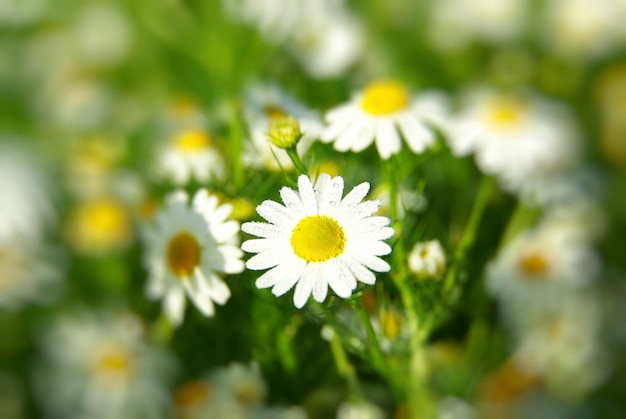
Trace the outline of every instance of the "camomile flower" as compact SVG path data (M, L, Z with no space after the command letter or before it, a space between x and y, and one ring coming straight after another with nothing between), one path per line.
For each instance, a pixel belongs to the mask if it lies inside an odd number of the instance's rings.
M248 222L241 227L244 232L260 237L243 243L242 247L244 251L257 254L246 262L246 268L253 270L271 269L257 279L256 284L258 288L272 287L272 293L279 297L295 286L294 305L301 309L311 295L317 302L324 302L329 286L339 297L348 298L357 286L357 281L371 285L375 283L376 278L373 272L388 272L391 266L378 257L391 253L391 247L382 241L391 237L394 233L387 217L371 216L381 205L378 201L362 201L369 189L369 184L365 182L357 186L342 198L344 186L343 179L339 176L332 178L326 174L321 174L314 187L307 176L301 175L298 179L298 192L284 186L280 192L284 205L268 200L257 206L257 212L270 223Z
M202 129L193 127L179 130L162 150L159 159L159 172L177 185L182 186L193 180L200 182L205 182L222 175L224 168L222 157L212 144L211 137Z
M232 274L241 272L244 266L241 260L242 252L238 247L237 238L239 223L228 218L232 208L229 204L218 205L218 198L201 188L194 196L189 208L187 194L182 191L175 192L168 196L166 206L156 214L155 224L146 230L147 249L146 262L149 272L149 279L146 290L149 297L155 299L162 298L164 311L174 325L180 325L183 321L186 294L205 316L214 316L214 303L224 305L230 296L230 290L221 278L220 274Z
M165 352L147 343L141 320L131 313L93 312L82 310L67 313L48 326L42 336L42 356L35 374L36 393L39 402L52 417L75 418L85 418L94 417L106 419L138 417L162 418L168 416L167 391L166 386L174 366L173 361Z
M505 189L515 193L523 191L533 196L543 195L538 190L533 193L527 190L529 185L540 187L544 180L546 185L576 164L579 152L579 136L572 117L567 109L558 103L530 94L515 92L498 92L487 89L478 89L467 93L460 111L450 123L446 131L448 142L454 154L458 156L464 156L474 152L477 166L486 174L496 175Z
M408 257L408 263L409 269L419 277L424 278L430 278L439 279L442 275L445 269L446 263L445 253L438 239L425 242L420 242L415 244Z
M403 84L393 80L379 80L371 83L355 95L349 103L337 106L326 113L325 119L328 124L320 139L325 142L333 142L337 151L346 151L361 152L374 142L381 158L387 159L401 150L401 135L413 153L421 153L435 141L436 136L430 126L442 124L446 114L445 98L442 94L435 92L425 92L414 98Z
M570 291L579 290L590 284L598 275L600 267L598 257L589 243L579 232L560 223L543 223L535 229L523 233L503 248L495 260L491 262L487 270L487 289L490 294L497 298L505 305L520 307L537 306L541 305L557 295Z

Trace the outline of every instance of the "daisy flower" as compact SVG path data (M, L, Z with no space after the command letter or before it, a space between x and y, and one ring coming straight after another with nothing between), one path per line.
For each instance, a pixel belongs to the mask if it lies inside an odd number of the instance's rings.
M540 196L540 191L533 192L528 190L529 185L539 189L542 184L554 184L554 180L574 166L578 159L579 145L578 133L572 118L567 109L557 103L531 94L505 93L484 89L479 89L468 93L460 111L447 129L446 136L453 153L458 156L464 156L474 152L477 166L485 173L497 176L505 189L515 193L523 191L525 195Z
M203 130L196 128L188 128L178 131L166 146L161 152L159 163L161 173L177 185L181 186L186 184L193 179L199 182L205 182L221 175L224 169L224 165L220 154L213 146L210 136Z
M149 270L149 281L146 289L148 296L154 299L162 298L164 311L174 325L180 325L183 319L186 294L205 316L213 316L215 303L224 305L230 296L230 290L220 277L221 273L232 274L241 272L244 266L241 260L242 252L238 247L237 238L239 223L233 220L227 220L232 208L229 204L218 205L218 198L201 188L194 197L190 208L186 193L178 191L168 196L166 207L157 213L155 225L146 230L147 246L146 264Z
M578 231L560 223L543 223L535 229L523 233L506 246L489 266L487 272L487 289L490 294L507 304L526 308L530 305L537 306L564 292L578 290L590 284L598 275L600 267L598 258L592 247Z
M362 201L369 189L369 184L365 182L357 186L342 199L344 184L340 175L333 178L326 174L321 174L314 187L307 176L301 175L298 179L298 192L284 186L280 192L284 205L268 200L257 206L257 212L270 223L248 222L241 227L244 232L260 237L243 243L242 249L255 255L246 262L246 268L253 270L270 269L255 281L258 288L272 287L272 293L279 297L295 286L294 305L301 309L311 295L317 302L323 302L327 295L329 286L339 297L348 298L357 286L357 280L370 285L375 284L376 276L370 271L387 272L391 267L378 256L390 254L392 248L382 241L391 237L394 233L387 217L371 216L381 204L377 201Z
M445 99L442 94L435 92L425 92L413 99L406 87L397 81L389 80L380 80L371 83L353 97L352 101L329 110L324 117L328 125L320 139L325 142L333 142L335 150L344 152L350 150L354 152L362 151L375 141L380 158L387 159L401 150L401 135L414 153L420 154L435 141L436 136L429 125L440 125L445 118Z
M408 266L411 271L420 277L427 278L440 278L445 269L446 263L445 253L438 239L425 242L420 242L415 244L408 257Z
M252 167L262 165L273 171L286 170L293 170L294 166L286 151L270 143L267 134L272 120L285 117L289 115L297 120L303 135L296 145L296 149L299 155L303 155L308 149L312 143L320 134L323 128L320 117L317 112L311 110L281 89L274 85L261 85L257 84L249 87L246 92L244 114L244 118L247 125L251 141L250 147L244 151L244 161Z
M42 339L42 356L35 375L38 401L52 417L75 418L97 417L105 419L138 417L167 418L167 384L174 366L173 361L168 354L146 342L144 329L139 318L130 313L92 312L83 310L71 312L57 319L45 329Z

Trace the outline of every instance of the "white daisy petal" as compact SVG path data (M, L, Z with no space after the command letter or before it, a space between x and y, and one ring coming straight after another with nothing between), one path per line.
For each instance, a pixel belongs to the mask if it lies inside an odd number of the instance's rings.
M324 269L325 264L310 264L309 269L305 271L305 274L311 275L313 284L312 294L314 299L320 303L324 301L327 295L328 290L328 286L326 273Z
M367 182L363 182L351 190L343 199L340 204L342 208L347 208L356 204L362 201L369 191L371 185Z
M287 187L283 187L280 191L280 195L282 200L286 207L296 215L304 211L303 204L297 192L292 189Z
M246 241L242 243L241 248L244 251L250 253L259 253L270 249L275 246L275 241L267 239L252 239Z
M390 267L388 263L378 257L371 255L367 254L355 253L350 254L355 260L371 270L378 272L386 272L390 271Z
M302 308L311 295L316 281L316 275L318 271L315 264L309 264L304 270L301 277L296 286L293 299L295 307L299 309Z
M290 273L298 271L298 267L303 268L306 264L306 262L300 259L292 258L288 261L283 260L280 264L266 272L258 278L255 284L257 288L266 288L274 286L288 277L290 277Z
M338 122L328 121L332 123L327 129L322 132L320 139L324 142L329 142L333 140L337 137L341 135L349 127L351 123L351 119L344 119L346 120L336 121Z
M174 326L179 326L182 322L184 316L185 302L185 295L183 289L180 287L172 287L165 295L163 302L164 308L163 306L164 311Z
M381 241L377 241L364 239L365 240L355 240L348 243L346 251L353 252L365 253L377 256L387 255L387 254L391 253L391 247L387 244Z
M327 179L324 184L319 186L316 190L319 210L318 214L326 214L339 205L343 192L344 185L343 180L339 175L331 179L327 174Z
M292 264L290 269L285 275L280 282L277 283L272 289L272 294L276 296L280 296L284 294L288 291L300 280L303 273L307 266L306 262L302 261L302 263L298 262Z
M338 265L341 264L336 261L331 265L333 269L327 269L326 275L328 276L328 284L331 288L339 297L346 298L350 297L354 288L356 288L356 282L354 277L343 269L340 269Z
M376 126L376 145L379 153L382 159L386 160L394 154L398 153L401 148L401 140L396 128L392 121L379 121Z
M213 316L215 311L214 306L212 302L210 297L206 294L201 292L197 279L198 273L192 278L185 280L181 281L188 297L190 298L193 303L205 316L209 317ZM202 281L205 280L201 273L198 274L202 276Z
M253 270L262 270L270 268L275 266L280 263L280 259L282 255L282 249L273 248L266 251L257 254L248 260L245 264L248 269Z
M361 121L357 119L338 137L334 144L335 150L342 152L348 151L352 146L352 145L358 138L360 132L364 125Z
M249 234L264 238L276 238L281 236L285 234L285 229L284 229L277 225L258 222L246 222L241 226L241 230Z
M258 214L268 221L273 224L278 224L285 220L292 220L292 212L288 210L288 208L275 202L270 200L267 200L262 203L256 208Z
M373 285L376 279L375 275L361 264L353 259L349 257L343 258L347 266L354 276L357 279L361 282L369 285Z
M206 278L205 286L207 294L218 304L223 305L227 302L231 295L230 290L223 280L215 275L211 275Z
M435 138L433 131L427 128L417 120L417 118L408 115L398 119L399 126L406 141L410 149L417 154L422 153L425 149L427 147L434 142Z
M312 215L317 213L317 202L315 198L315 193L312 186L311 182L308 177L304 175L300 175L298 178L298 186L301 200L303 204L305 211L307 215Z

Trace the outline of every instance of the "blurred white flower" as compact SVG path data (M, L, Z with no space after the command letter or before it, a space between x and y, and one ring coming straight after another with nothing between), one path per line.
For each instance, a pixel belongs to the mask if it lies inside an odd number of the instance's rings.
M378 201L362 201L369 189L369 184L365 182L357 186L342 198L344 188L343 179L339 176L332 178L326 174L321 174L314 187L307 176L301 175L298 179L298 192L284 186L280 191L284 206L268 199L257 207L257 212L270 223L249 222L242 225L242 231L261 238L246 241L241 245L244 251L257 254L246 262L246 268L253 270L271 269L256 279L257 288L272 288L272 294L281 296L295 286L294 305L301 309L312 294L317 302L323 302L327 295L329 286L339 297L348 298L357 286L357 281L371 285L377 280L373 272L387 272L391 267L379 257L391 253L391 247L382 241L394 235L394 230L388 226L390 219L372 215L380 205Z
M160 151L157 170L161 176L166 177L178 186L183 186L193 180L202 183L221 177L224 173L224 164L222 156L212 143L210 136L203 130L199 128L186 128L176 132Z
M42 349L42 358L37 369L36 378L38 401L50 414L65 418L97 418L110 419L125 417L146 417L157 418L168 417L168 398L166 384L173 369L173 360L158 348L150 346L144 339L141 320L130 313L72 311L57 319L43 334Z
M0 197L0 242L16 240L40 241L55 225L57 221L57 214L53 203L54 185L41 166L32 155L27 154L27 150L0 143L0 189L2 193Z
M131 40L131 27L128 17L123 9L113 4L97 3L86 6L82 9L73 23L73 40L77 48L77 52L86 63L101 66L108 66L117 64L129 54Z
M465 47L473 41L495 44L502 44L521 38L528 24L529 7L525 0L432 0L430 4L427 32L430 40L435 47L445 51L459 49Z
M445 253L439 241L437 240L432 240L430 241L416 243L408 256L408 263L409 269L419 277L422 278L430 278L439 279L445 270L446 264L446 258Z
M460 111L446 129L446 136L453 152L458 156L464 156L474 152L477 165L484 173L496 175L504 188L512 192L536 198L551 193L539 190L542 186L546 188L557 188L561 175L571 170L578 161L580 150L580 138L572 117L564 105L530 94L497 92L489 89L472 90L464 97L465 101Z
M562 223L550 223L544 222L534 229L524 232L504 247L488 267L486 280L488 292L501 301L502 305L528 308L548 304L552 298L562 293L583 288L593 282L599 276L600 262L598 256L589 242L574 229Z
M384 412L377 406L375 404L363 401L359 403L349 403L347 402L340 405L337 411L336 419L383 419L386 417Z
M270 43L282 45L299 61L305 71L313 78L328 78L341 76L360 58L364 47L364 29L362 24L346 5L345 0L239 0L237 1L223 1L223 5L233 18L256 27L264 38Z
M626 45L626 34L623 23L626 16L626 3L621 0L548 0L545 4L541 21L542 41L551 51L569 58L577 59L584 58L598 58L614 51L620 47Z
M423 92L413 98L404 85L394 80L379 80L369 84L360 92L356 93L350 102L336 107L328 111L325 116L328 126L320 138L325 142L333 142L335 150L344 152L350 150L354 152L361 152L374 142L381 158L386 160L401 150L401 135L411 150L417 154L424 152L437 138L431 127L441 125L446 118L446 97L437 92Z
M190 208L187 194L181 190L168 195L166 206L156 214L155 224L146 229L146 249L145 262L149 270L149 278L146 290L149 297L155 299L163 299L163 310L174 325L179 325L183 322L186 295L191 299L196 307L206 316L213 316L215 311L214 302L223 306L230 297L230 291L220 275L238 273L243 270L242 253L238 246L239 223L228 218L233 208L230 204L219 205L217 196L209 194L205 189L200 189L195 194Z
M255 84L247 88L244 101L244 117L252 143L244 151L244 162L248 165L254 167L265 166L270 170L277 171L281 169L290 171L294 169L293 163L285 151L271 144L267 135L271 120L289 115L293 117L299 122L303 135L296 147L298 154L303 155L314 141L318 138L323 128L319 114L315 111L309 109L275 85L267 85Z
M535 311L515 313L512 325L512 331L515 343L514 358L521 369L530 376L542 377L552 391L570 396L579 396L598 385L606 376L608 364L606 345L602 338L602 312L600 302L592 291L580 293L565 293L554 299L550 303Z

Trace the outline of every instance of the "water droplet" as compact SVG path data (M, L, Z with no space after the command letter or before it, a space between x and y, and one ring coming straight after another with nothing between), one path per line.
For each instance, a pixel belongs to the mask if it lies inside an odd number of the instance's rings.
M337 181L333 182L333 187L334 189L338 189L340 186L339 182L335 182Z
M335 200L331 201L330 200L329 204L331 207L335 207L337 205L337 201L333 201Z

